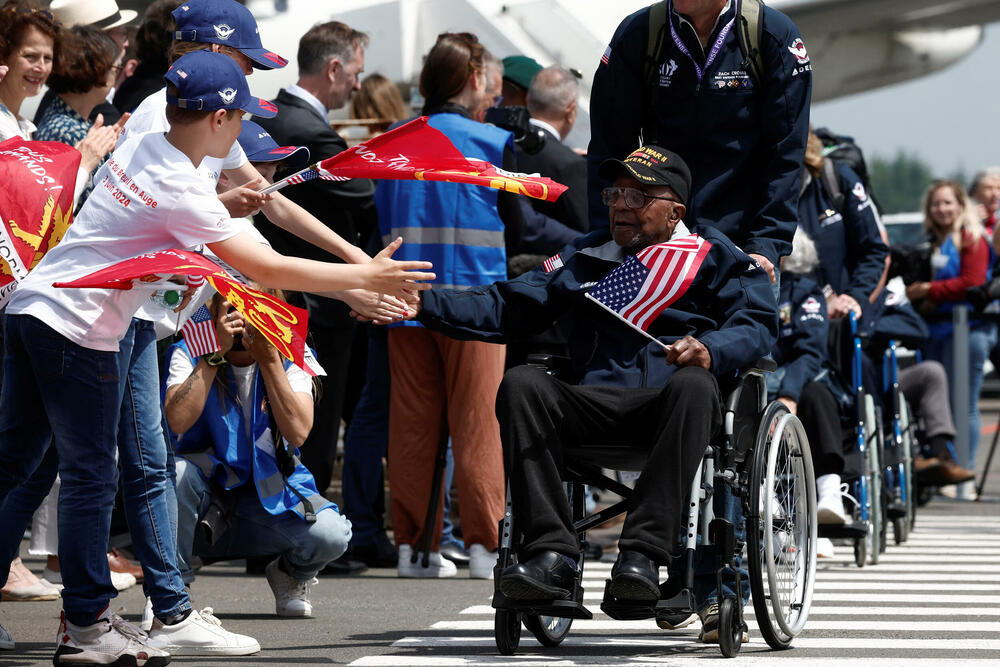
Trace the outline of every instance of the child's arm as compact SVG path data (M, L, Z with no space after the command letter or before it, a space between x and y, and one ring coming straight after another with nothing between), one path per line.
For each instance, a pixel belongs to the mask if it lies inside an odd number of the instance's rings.
M420 270L433 268L429 261L397 261L390 258L402 242L401 237L392 242L373 259L363 264L350 265L330 263L285 256L262 244L247 232L241 232L225 240L208 244L213 253L243 274L265 287L307 292L327 292L360 288L403 298L415 290L430 289L430 284L412 282L433 280L436 274Z
M348 242L299 205L286 198L279 193L274 193L272 200L261 202L261 209L267 218L276 225L312 244L329 252L352 264L360 264L370 261L369 256L359 248ZM249 161L240 167L224 171L233 183L247 183L261 177L258 171Z

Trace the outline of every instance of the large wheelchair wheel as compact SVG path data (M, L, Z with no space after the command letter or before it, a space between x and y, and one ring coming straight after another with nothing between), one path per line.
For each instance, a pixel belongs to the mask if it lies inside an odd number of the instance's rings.
M864 473L868 478L869 523L871 527L868 533L869 539L867 550L869 561L873 565L878 564L880 555L884 549L883 541L885 534L882 496L883 489L881 465L881 449L883 444L879 436L879 431L874 400L870 395L864 394L864 412L865 462Z
M495 611L495 622L494 626L495 640L498 650L503 655L513 655L519 646L521 625L521 619L519 612L499 609Z
M570 631L573 619L561 617L530 615L523 615L522 621L524 625L544 647L555 647L562 643Z
M778 650L789 647L793 638L801 632L807 620L814 587L816 567L816 497L814 472L807 440L801 424L781 403L773 402L767 408L758 429L756 445L750 469L747 525L749 573L755 616L762 636L771 647Z

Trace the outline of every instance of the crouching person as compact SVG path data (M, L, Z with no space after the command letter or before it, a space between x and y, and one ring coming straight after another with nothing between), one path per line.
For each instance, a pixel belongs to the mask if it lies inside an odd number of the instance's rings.
M312 475L298 460L297 449L306 439L313 425L313 379L297 366L282 358L275 347L243 320L243 316L217 293L207 306L221 351L201 356L192 353L193 341L180 341L169 350L164 412L177 453L178 558L185 583L193 581L192 558L219 559L280 554L266 569L266 577L274 595L278 616L312 616L308 587L321 568L344 553L351 536L351 523L340 514L337 507L319 494Z

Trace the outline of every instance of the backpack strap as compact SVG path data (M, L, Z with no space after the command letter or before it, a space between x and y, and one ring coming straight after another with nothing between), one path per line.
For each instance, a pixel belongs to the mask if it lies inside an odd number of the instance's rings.
M649 15L648 37L645 63L644 80L648 87L652 86L654 77L657 71L657 65L662 48L666 33L668 5L668 0L662 0L650 6Z
M823 165L820 175L820 182L825 194L833 204L835 210L839 213L843 214L845 201L845 196L840 185L840 180L836 171L835 161L829 158L824 158Z
M738 4L737 21L738 25L737 36L740 49L744 59L743 68L754 81L756 87L762 86L764 78L764 68L760 45L762 41L764 18L764 6L762 0L737 0Z

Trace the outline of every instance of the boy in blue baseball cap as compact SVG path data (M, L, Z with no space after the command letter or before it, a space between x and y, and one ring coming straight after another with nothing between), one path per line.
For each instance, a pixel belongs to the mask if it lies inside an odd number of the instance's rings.
M166 76L170 131L133 137L122 143L96 175L97 188L59 245L52 249L20 284L7 306L5 376L0 398L0 503L38 468L51 441L57 449L62 487L60 495L60 556L64 584L62 617L53 664L127 664L157 667L168 663L170 654L246 655L261 649L254 639L225 631L209 612L193 610L187 593L172 582L148 588L157 614L148 638L110 611L109 601L114 595L105 554L117 477L115 448L128 365L139 339L131 318L152 291L141 284L126 290L53 288L53 283L71 280L138 255L175 248L198 248L205 244L222 260L265 286L301 291L331 291L360 288L396 295L426 286L410 282L434 279L426 262L396 262L390 258L402 239L398 239L372 261L363 265L332 264L282 256L256 240L221 204L212 186L196 168L208 156L225 155L240 133L243 112L270 114L266 103L250 95L243 73L231 58L204 50L180 58ZM167 515L166 488L143 497L145 513ZM160 566L176 571L176 545L161 539ZM210 378L216 371L202 358L197 362L199 376ZM349 523L337 515L343 525L344 549L350 537ZM123 467L137 453L119 449ZM136 548L152 549L153 545L137 543ZM0 562L0 571L6 572L10 564Z

